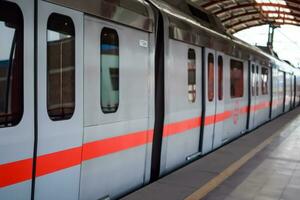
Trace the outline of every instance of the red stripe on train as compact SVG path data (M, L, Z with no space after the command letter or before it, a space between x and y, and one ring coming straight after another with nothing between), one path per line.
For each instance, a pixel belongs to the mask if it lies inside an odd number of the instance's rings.
M22 160L5 164L1 164L0 167L0 188L3 187L15 184L21 182L29 180L32 178L32 163L33 159L24 159L26 160Z
M37 170L36 172L37 176L41 176L65 169L78 165L83 161L89 160L128 149L151 143L153 139L153 130L147 130L129 134L87 143L82 146L69 149L44 155L37 157ZM32 158L0 165L0 188L32 179ZM163 137L166 137L184 132L201 126L201 117L197 117L190 119L165 125L164 128L164 133ZM231 117L233 111L225 111L225 112L211 116L205 117L205 125L209 125L215 123L223 121ZM265 102L251 107L251 109L256 110L264 109L270 105L269 102ZM247 113L248 106L239 109L240 113Z
M73 148L57 152L44 155L40 156L37 157L37 163L36 176L42 176L48 174L64 169L78 165L81 163L81 157L82 147L76 147L74 148Z
M164 126L163 137L167 137L173 135L184 132L185 131L190 130L195 128L200 127L201 123L201 117L198 117L194 118L178 122L177 122L170 124Z
M151 130L147 131L143 131L115 137L93 142L87 143L83 145L83 155L82 160L84 161L92 159L110 154L143 145L152 142L153 136L153 132L154 131Z

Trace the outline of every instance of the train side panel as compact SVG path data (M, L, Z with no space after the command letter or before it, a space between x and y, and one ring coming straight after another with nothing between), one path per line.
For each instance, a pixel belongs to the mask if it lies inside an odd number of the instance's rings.
M251 112L255 112L254 123L254 127L256 127L262 124L268 120L269 120L270 106L271 94L270 89L270 85L271 75L270 70L267 66L257 65L256 66L256 74L257 78L256 93L256 101L255 105L251 106L250 110Z
M43 1L38 1L38 56L38 79L38 108L37 112L38 116L38 134L37 157L35 191L35 199L77 199L79 194L81 150L83 134L83 13L57 5L48 3Z
M225 103L225 111L229 112L230 116L224 123L224 131L226 132L227 138L224 138L224 143L240 135L246 131L248 103L248 62L233 57L227 56L226 58L224 93Z
M149 58L153 58L150 53L149 42L150 37L149 33L133 29L91 17L85 16L85 87L84 92L85 104L84 139L81 178L80 199L100 199L105 197L116 198L144 184L149 180L150 166L150 156L149 152L153 134L153 119L150 123L153 102L152 97L154 69ZM108 105L109 99L102 101L107 95L108 92L113 93L114 97ZM111 90L105 91L101 88L105 84ZM111 69L104 70L105 66ZM110 60L115 58L115 62Z
M0 55L0 178L0 199L4 199L27 200L31 199L31 192L34 140L34 58L33 54L34 48L34 14L32 10L34 3L32 0L25 1L19 0L13 0L11 1L0 1L0 32L1 36L0 41L1 46ZM13 56L12 52L16 53Z
M199 47L183 43L175 40L169 39L168 42L167 57L165 69L165 117L162 148L161 155L161 174L164 174L181 166L187 162L187 157L198 152L199 148L200 134L201 96L201 89L202 59L201 48Z

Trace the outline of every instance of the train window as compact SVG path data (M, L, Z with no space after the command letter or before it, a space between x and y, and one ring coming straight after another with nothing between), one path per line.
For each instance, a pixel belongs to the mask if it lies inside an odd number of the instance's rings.
M231 59L230 62L230 84L231 98L234 98L243 97L244 84L243 73L243 63L239 61Z
M259 96L259 68L260 67L256 66L256 82L255 80L256 86L256 96Z
M55 121L64 120L70 119L73 115L75 108L75 30L73 22L71 18L67 16L59 14L54 13L49 16L47 27L47 106L48 114L51 120Z
M252 96L255 96L255 87L256 79L255 66L253 63L251 67L252 69L252 77L251 86L251 90Z
M195 50L193 49L189 49L188 52L188 100L191 102L195 102L196 98L196 57Z
M214 57L212 53L209 53L208 56L208 77L207 75L208 79L208 99L209 101L213 101L214 97Z
M221 100L223 99L223 58L222 56L218 56L218 99Z
M7 127L16 126L21 120L23 113L23 17L22 12L16 4L5 1L0 1L0 47L1 45L0 52L0 127Z
M103 28L101 35L101 74L100 78L101 82L101 108L104 113L113 113L117 111L119 104L119 39L116 30L108 28Z
M268 94L268 69L264 67L262 67L261 70L261 83L262 95L264 95Z

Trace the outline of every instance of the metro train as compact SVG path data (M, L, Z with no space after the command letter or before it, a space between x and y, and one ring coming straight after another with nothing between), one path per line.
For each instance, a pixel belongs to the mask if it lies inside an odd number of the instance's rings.
M225 33L207 15L197 16L179 10L160 0L0 0L0 189L0 199L41 199L45 200L50 199L117 199L203 156L242 135L294 108L300 104L300 70L257 47L253 47Z

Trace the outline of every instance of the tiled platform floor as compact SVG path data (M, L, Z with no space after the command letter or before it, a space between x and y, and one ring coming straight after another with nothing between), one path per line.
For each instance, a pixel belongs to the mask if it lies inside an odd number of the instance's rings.
M204 198L202 199L211 200L274 200L278 199L283 200L300 200L300 108L298 108L262 126L250 133L242 137L198 160L174 172L143 188L124 197L123 200L180 200L187 199L197 200L207 194ZM244 164L240 169L233 167L239 162ZM233 175L226 179L226 177L236 170L238 169ZM257 155L250 153L259 151ZM231 173L227 173L230 169L234 169ZM252 155L245 160L248 155ZM208 195L206 191L211 191ZM219 186L218 184L225 179ZM256 155L249 160L253 155Z
M283 200L300 200L300 119L298 116L289 126L297 127L290 132L284 131L270 144L249 161L233 175L226 180L214 190L207 195L204 199L207 200Z

